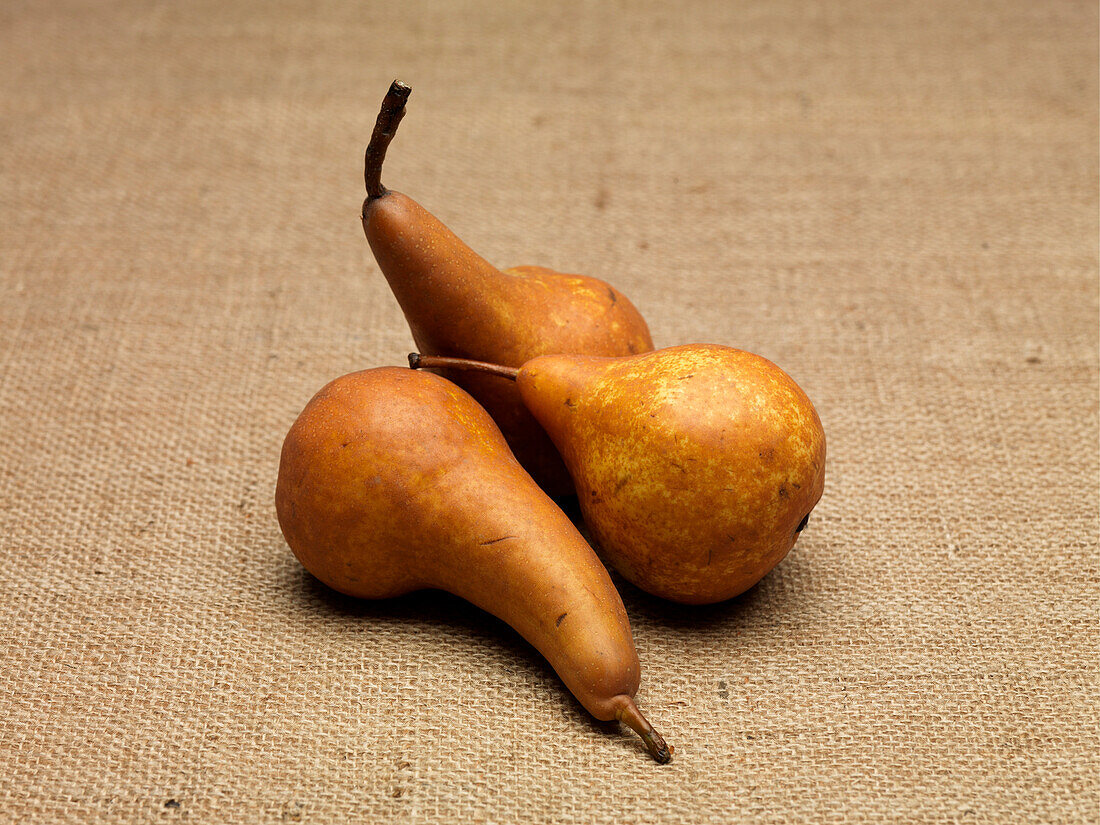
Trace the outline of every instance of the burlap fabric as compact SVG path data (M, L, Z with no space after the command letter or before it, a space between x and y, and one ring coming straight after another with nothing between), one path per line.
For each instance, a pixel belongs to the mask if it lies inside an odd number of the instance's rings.
M7 822L876 822L1081 822L1098 820L1097 9L1090 2L736 3L295 3L8 2L0 12L0 203L0 819ZM312 582L285 547L273 513L273 488L281 439L305 401L327 380L354 369L403 362L411 340L359 228L362 150L386 84L397 75L415 88L383 180L418 199L494 263L537 263L609 278L642 308L660 345L713 340L760 352L784 366L816 401L830 441L827 492L796 551L748 596L710 609L677 608L622 587L644 669L640 702L678 752L672 766L653 765L632 734L592 722L536 654L507 627L452 598L431 593L384 604L353 603Z

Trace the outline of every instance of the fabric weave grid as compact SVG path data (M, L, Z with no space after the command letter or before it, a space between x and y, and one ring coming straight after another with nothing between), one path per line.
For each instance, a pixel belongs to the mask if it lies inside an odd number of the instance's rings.
M1098 250L1097 9L1088 3L644 2L627 5L460 2L101 3L10 3L0 14L0 630L0 818L32 822L882 822L1097 822L1100 805L1098 697ZM411 338L358 226L362 151L386 84L398 75L415 89L382 180L417 199L495 264L536 263L610 279L646 314L658 345L711 340L753 350L784 366L816 402L830 442L826 494L793 554L747 596L709 609L676 608L622 585L644 671L640 702L677 752L672 766L652 765L631 733L591 721L537 655L506 626L449 596L425 593L387 604L354 603L312 582L286 549L274 517L273 488L282 436L311 394L339 373L403 361Z

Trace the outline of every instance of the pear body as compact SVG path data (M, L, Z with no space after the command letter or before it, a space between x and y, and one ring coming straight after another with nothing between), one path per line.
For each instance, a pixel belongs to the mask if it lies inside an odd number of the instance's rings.
M824 488L825 438L819 417L807 396L790 377L766 358L717 345L686 345L626 358L542 357L522 367L516 383L528 407L553 438L575 482L585 521L609 560L629 581L652 594L683 603L709 603L731 598L755 584L789 552Z
M363 207L363 227L372 251L408 321L415 343L422 354L475 359L516 367L536 357L558 352L617 357L652 350L652 341L645 320L628 299L603 280L530 266L500 270L487 262L419 204L399 192L387 191L382 197L368 198ZM491 375L448 370L441 373L471 394L494 418L519 461L551 496L571 494L574 489L560 457L538 422L528 413L513 382Z
M305 407L284 441L276 492L277 517L288 544L306 569L327 585L348 595L374 599L392 597L426 587L452 592L507 622L541 652L585 708L599 719L610 720L639 686L639 666L624 606L603 565L573 525L518 464L491 418L467 393L439 376L395 368L379 368L347 375L328 384Z

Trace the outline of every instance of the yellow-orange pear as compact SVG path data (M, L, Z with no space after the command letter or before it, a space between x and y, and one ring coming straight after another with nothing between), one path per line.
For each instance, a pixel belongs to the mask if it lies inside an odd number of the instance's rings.
M397 368L378 368L350 374L328 384L310 401L291 428L283 445L276 492L277 514L285 539L304 567L328 586L354 597L385 599L423 588L446 590L505 620L540 651L584 707L599 720L618 719L638 732L656 761L668 762L670 750L634 704L641 672L624 606L604 567L572 523L516 461L492 419L466 392L439 376Z
M618 290L601 280L530 265L499 270L471 249L447 227L410 197L382 186L380 178L385 153L405 110L410 87L395 80L385 98L364 160L367 197L362 206L363 229L376 259L407 320L417 347L424 354L477 359L516 367L537 356L558 353L616 356L649 351L653 348L648 327L637 309ZM493 416L519 461L552 496L568 495L574 488L556 450L536 420L527 411L514 385L491 375L448 371L443 374L467 390Z
M825 438L821 422L809 398L787 374L765 358L725 346L696 344L669 348L637 356L612 358L554 355L535 358L517 370L467 362L449 366L486 370L514 378L524 401L557 445L576 485L586 523L611 562L628 580L652 594L683 603L710 603L734 597L756 583L790 551L824 490ZM441 366L444 359L411 356L410 361L424 367Z

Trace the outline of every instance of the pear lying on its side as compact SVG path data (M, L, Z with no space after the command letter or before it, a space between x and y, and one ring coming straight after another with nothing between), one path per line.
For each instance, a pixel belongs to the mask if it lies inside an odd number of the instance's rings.
M785 372L761 356L718 345L685 345L629 357L609 358L551 355L533 359L517 370L437 358L410 356L417 367L459 366L514 377L524 402L556 444L575 483L586 523L614 566L630 581L654 595L685 603L709 603L731 598L755 584L789 552L824 490L825 438L819 417L807 396Z
M306 569L330 587L352 596L378 600L425 588L444 589L469 601L510 624L542 653L583 706L599 720L618 719L638 732L656 761L669 762L670 750L637 709L633 699L641 672L624 606L603 565L567 517L518 464L491 418L467 393L441 377L400 368L377 368L347 375L330 383L310 401L288 433L283 447L276 492L277 517L288 544Z

